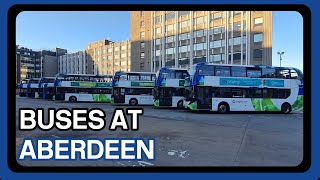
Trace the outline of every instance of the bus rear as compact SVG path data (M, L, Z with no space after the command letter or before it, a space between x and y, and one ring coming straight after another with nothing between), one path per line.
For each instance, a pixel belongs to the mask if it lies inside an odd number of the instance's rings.
M183 107L183 103L185 88L185 80L189 75L187 69L179 68L160 68L156 75L155 88L153 103L155 107L177 107L181 108Z
M27 86L30 79L26 78L26 79L21 80L19 86L18 85L19 91L19 96L22 97L26 97L27 93Z
M38 98L39 92L39 88L40 78L31 78L28 82L27 86L27 90L26 97L33 97Z
M55 77L43 77L43 79L42 77L40 81L39 98L44 99L52 99L52 98L54 94L54 85Z

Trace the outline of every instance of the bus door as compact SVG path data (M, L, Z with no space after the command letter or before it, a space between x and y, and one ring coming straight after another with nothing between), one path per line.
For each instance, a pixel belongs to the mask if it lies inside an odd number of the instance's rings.
M113 92L114 100L115 103L125 103L125 88L121 88L117 87L118 88L113 88Z
M174 89L170 88L159 88L159 106L172 106L172 90Z
M200 109L211 109L212 107L212 89L213 88L209 87L198 86L196 91L197 101L197 108Z

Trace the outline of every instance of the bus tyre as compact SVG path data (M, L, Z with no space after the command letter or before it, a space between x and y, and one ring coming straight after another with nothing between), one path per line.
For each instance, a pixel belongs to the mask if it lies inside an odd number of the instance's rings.
M129 104L129 105L134 106L138 104L138 100L134 98L135 99L130 99Z
M285 114L289 114L290 113L292 109L291 110L291 105L288 103L284 103L281 107L281 112Z
M222 104L221 102L218 106L218 112L223 114L224 113L230 112L228 111L230 110L229 107L228 103L224 102Z
M70 98L69 96L69 101L72 102L77 102L77 98L75 96L71 96Z
M178 100L177 107L180 109L184 108L183 107L183 101L181 99L179 102Z

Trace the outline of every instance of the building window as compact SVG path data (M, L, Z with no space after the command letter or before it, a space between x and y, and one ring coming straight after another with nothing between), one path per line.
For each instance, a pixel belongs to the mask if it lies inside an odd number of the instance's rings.
M211 62L219 62L224 60L225 58L225 54L212 54L214 55L210 55L209 60Z
M140 11L140 15L141 17L144 16L144 11Z
M111 53L112 53L112 49L108 49L108 52Z
M202 50L206 49L206 43L201 43L197 44L194 44L194 51Z
M224 32L225 32L224 26L218 26L220 27L215 27L212 29L211 27L209 34L210 32L210 35L216 34L220 34Z
M263 23L263 18L261 17L259 18L255 18L254 21L254 26L261 26Z
M178 12L179 16L187 15L191 12L189 11L180 11Z
M236 15L241 14L242 11L233 11L233 15Z
M197 30L199 31L194 31L194 37L201 37L205 36L206 32L205 30Z
M172 25L167 25L166 28L166 32L168 32L174 30L175 30L175 28L174 24L170 24Z
M215 20L223 18L223 12L219 12L217 13L211 14L211 18L209 19L214 20Z
M140 58L143 59L144 59L145 55L145 53L143 52L140 53Z
M161 43L161 39L156 39L155 42L156 45L160 45Z
M145 36L145 32L140 32L140 38L144 38Z
M159 27L155 29L155 33L158 34L162 33L161 32L161 28Z
M201 16L203 17L199 17L195 19L194 20L194 24L199 24L207 22L206 21L206 20L205 16Z
M182 28L188 27L189 21L181 21L183 22L179 22L179 27Z
M235 22L233 26L233 30L234 30L238 31L241 30L241 22Z
M155 55L156 56L160 56L160 50L156 50Z
M170 43L175 41L174 38L175 40L175 36L169 36L165 38L166 43Z
M254 42L262 42L263 38L263 34L261 33L256 33L258 34L254 34Z
M121 50L125 50L126 48L124 44L122 47L121 45Z
M144 27L144 21L141 21L140 23L140 27Z
M175 48L170 48L166 49L166 54L174 54L175 50Z
M224 42L226 41L223 40L218 40L214 41L211 41L210 44L210 48L222 48L220 47L224 46Z
M125 58L126 56L126 54L121 54L121 58Z
M190 50L190 45L186 45L188 46L180 46L179 49L179 53L189 52Z
M175 17L175 13L173 12L171 12L165 15L165 20L173 19Z
M142 46L140 46L142 49L145 48L145 43L143 42L142 41L140 45Z
M156 16L154 19L155 24L156 23L160 22L161 18L160 20L160 16Z
M262 58L262 49L254 49L254 58Z
M179 37L179 41L184 40L190 39L189 38L189 33L185 33L183 34L179 34L178 39Z
M115 51L119 51L119 47L115 47L114 49Z
M114 55L114 58L117 59L119 58L119 55Z

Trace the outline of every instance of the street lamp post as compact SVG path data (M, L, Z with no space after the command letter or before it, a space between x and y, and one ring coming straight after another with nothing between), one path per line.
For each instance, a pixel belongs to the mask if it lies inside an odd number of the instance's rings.
M283 52L279 51L277 53L280 57L280 66L281 68L282 55L285 53L282 51Z

